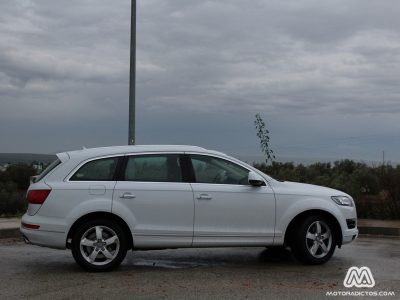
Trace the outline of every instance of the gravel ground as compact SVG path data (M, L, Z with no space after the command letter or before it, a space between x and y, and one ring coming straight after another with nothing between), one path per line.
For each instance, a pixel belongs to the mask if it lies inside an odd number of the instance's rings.
M130 252L120 268L110 273L88 273L81 270L75 263L69 251L54 250L25 244L15 239L0 240L0 258L1 264L0 299L190 299L322 299L337 298L344 299L348 297L326 297L328 291L372 291L395 292L395 297L373 297L378 298L400 299L400 239L360 238L353 243L335 251L334 257L326 264L321 266L304 266L295 261L288 250L275 251L262 248L232 248L188 249ZM347 271L352 266L366 266L370 268L376 283L375 287L370 289L348 289L343 286L343 281Z

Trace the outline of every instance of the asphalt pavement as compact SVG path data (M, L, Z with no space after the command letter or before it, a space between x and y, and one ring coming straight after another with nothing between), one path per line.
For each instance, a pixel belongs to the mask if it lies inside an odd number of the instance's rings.
M288 250L273 250L262 248L233 248L187 249L129 252L120 268L110 273L88 273L81 270L75 263L69 251L48 249L24 244L18 239L0 239L0 299L186 299L327 299L331 298L354 299L359 297L340 297L326 296L326 292L374 292L395 293L395 296L378 298L400 299L400 239L376 238L359 238L355 242L337 249L333 257L328 263L318 266L304 266L295 261ZM345 288L343 283L347 270L353 266L366 266L370 268L376 284L373 288Z

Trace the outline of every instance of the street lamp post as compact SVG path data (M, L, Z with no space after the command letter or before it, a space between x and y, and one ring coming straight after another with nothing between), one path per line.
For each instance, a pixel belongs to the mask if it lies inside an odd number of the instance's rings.
M129 122L128 145L134 145L136 141L135 138L135 107L136 103L135 98L135 88L136 66L136 0L131 0L131 26L130 49L130 69L129 92Z

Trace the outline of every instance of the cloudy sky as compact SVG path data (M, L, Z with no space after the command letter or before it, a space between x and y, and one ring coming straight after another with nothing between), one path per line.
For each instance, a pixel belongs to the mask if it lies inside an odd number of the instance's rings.
M138 0L137 41L137 144L195 144L243 157L261 155L253 123L255 113L261 113L271 133L271 147L275 150L278 160L297 159L310 160L348 158L371 161L381 161L383 150L387 159L396 162L400 161L400 6L399 0L287 0L211 0ZM52 0L1 0L0 5L0 152L20 152L51 153L85 147L127 144L130 19L130 0L84 0L56 1Z

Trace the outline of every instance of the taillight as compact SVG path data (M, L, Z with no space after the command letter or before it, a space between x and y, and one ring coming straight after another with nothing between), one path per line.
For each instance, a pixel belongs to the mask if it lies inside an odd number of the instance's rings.
M50 189L44 189L42 190L30 190L27 195L27 197L28 203L33 204L43 204L44 202L47 198L51 191Z
M32 229L39 229L40 227L40 225L33 224L29 224L27 223L21 222L23 228Z

